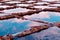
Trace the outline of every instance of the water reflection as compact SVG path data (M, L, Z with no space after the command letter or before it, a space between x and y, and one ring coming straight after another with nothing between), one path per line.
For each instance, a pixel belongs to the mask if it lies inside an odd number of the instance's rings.
M18 19L16 18L12 18L14 19L3 20L1 21L0 19L0 36L6 35L9 34L13 34L24 31L24 30L29 29L30 29L31 26L36 26L43 25L43 23L39 23L27 20ZM60 38L60 28L54 27L52 27L48 29L40 32L39 33L35 33L24 37L19 38L15 37L14 40L53 40L51 39L58 40L60 39L59 36ZM31 20L41 20L51 22L60 22L60 13L56 12L40 12L39 14L35 14L30 16L24 16L25 18L29 18ZM31 39L31 38L32 38L33 39Z
M30 29L31 26L35 26L44 25L43 23L39 23L27 20L17 19L18 18L14 18L12 19L4 20L0 20L0 36L3 36L9 34L15 34L19 32L22 32L27 29ZM50 28L49 28L40 32L36 33L23 37L20 38L16 37L15 36L14 40L60 40L60 28L59 28L55 26ZM50 22L60 22L60 13L58 12L40 12L39 14L35 14L28 16L23 16L26 18L32 20L40 20ZM9 15L11 13L24 12L22 11L26 12L31 10L28 9L18 8L14 9L6 10L2 11L6 14L0 14L0 16ZM52 8L47 6L58 6L60 5L58 4L52 4L54 5L42 6L33 6L36 8L44 8L42 9L47 8ZM11 4L18 3L22 3L18 1L13 1L11 2L7 2L5 3ZM29 6L27 5L22 5L24 4L20 5L19 4L16 6ZM27 3L36 2L34 1L27 1ZM47 0L43 0L41 1L46 1L51 2L51 0ZM5 8L10 6L0 6L1 7ZM44 2L40 2L42 3L35 3L38 4L44 4ZM55 0L52 0L52 1L56 1ZM57 1L59 1L60 0L56 0ZM50 3L45 3L48 4ZM52 7L54 8L56 7ZM60 2L58 2L58 3L59 3ZM7 13L8 13L8 14L7 15Z
M43 25L43 23L33 22L34 21L25 20L14 18L15 19L4 20L0 21L0 36L1 36L9 34L13 34L24 31L24 30L29 29L30 29L31 26L35 26ZM32 24L33 24L34 25L32 25Z
M60 13L58 12L41 12L38 14L34 14L30 16L23 16L26 18L33 20L41 20L49 22L60 22Z
M11 34L24 31L26 29L27 29L29 28L25 26L29 23L29 21L21 22L23 23L12 22L13 19L10 20L8 20L0 21L0 31L1 29L0 33L0 37L2 35Z
M29 35L24 37L18 38L17 37L13 40L59 40L60 38L59 39L60 35L60 28L58 28L55 26L56 27L52 27L46 30L44 30L40 32Z

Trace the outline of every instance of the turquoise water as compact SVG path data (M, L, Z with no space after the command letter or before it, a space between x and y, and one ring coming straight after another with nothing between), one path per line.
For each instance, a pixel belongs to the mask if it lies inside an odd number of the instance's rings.
M29 23L28 21L20 23L16 22L14 22L11 20L6 20L4 21L0 21L0 36L2 36L8 34L13 34L19 32L21 32L27 29L29 28L25 26Z
M14 34L20 32L24 32L22 31L30 29L30 26L34 26L38 25L36 26L41 25L43 24L41 23L35 22L27 20L23 20L15 18L13 19L4 20L0 21L0 36L3 36L9 34ZM32 25L32 24L33 24L34 25Z
M38 14L34 14L31 16L26 16L24 17L32 20L40 20L50 22L60 22L60 13L58 12L41 12Z
M52 13L51 11L50 18L48 19L43 18L45 19L43 19L44 21L53 22L60 22L60 13L56 13L54 12Z
M44 30L40 32L29 35L21 38L17 38L17 37L13 40L60 40L60 28L55 27L51 27L51 28Z
M0 36L3 36L8 34L15 34L15 33L21 32L27 29L30 29L30 26L42 25L43 24L37 23L37 22L29 21L29 20L21 20L21 19L16 19L15 17L14 19L3 20L3 21L0 21ZM57 27L52 27L46 30L44 30L38 33L36 33L21 38L18 38L16 37L14 38L14 40L60 40L60 28L57 28ZM43 20L43 21L47 21L47 22L60 22L60 13L57 13L57 12L47 12L46 15L43 13L42 14L40 13L39 15L36 14L35 16L33 14L32 17L29 17L29 19L31 19L31 20ZM27 16L26 16L28 18ZM56 13L57 13L57 14ZM42 15L42 16L41 15ZM44 15L45 15L45 16Z

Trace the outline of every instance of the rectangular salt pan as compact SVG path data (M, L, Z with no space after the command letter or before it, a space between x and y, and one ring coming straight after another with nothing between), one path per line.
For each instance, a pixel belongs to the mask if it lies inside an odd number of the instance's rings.
M39 4L37 5L42 4L50 4L46 2L39 2L34 4Z
M13 4L18 3L22 3L18 1L9 1L11 2L7 2L5 3Z
M0 14L0 16L4 16L9 14Z
M36 26L43 25L42 23L32 22L33 21L19 19L13 18L15 19L4 20L0 21L0 24L4 25L0 27L0 31L2 31L0 33L3 32L3 34L0 34L1 35L14 34L18 32L22 32L23 31L31 28L31 26ZM34 25L32 25L32 24L33 24ZM4 28L3 29L3 27L4 27ZM2 29L1 30L1 28L2 28Z
M38 14L34 14L30 16L23 16L26 18L32 20L41 20L49 22L60 22L60 13L58 12L51 12L45 11L47 12L41 12ZM38 17L37 18L37 16L38 16Z
M34 1L30 0L32 1L27 1L27 3L32 3L37 1Z
M33 4L18 4L15 6L26 6L26 7L31 5Z
M13 13L22 13L30 11L30 9L20 8L16 8L14 9L5 10L2 12L6 13L10 13L8 14Z
M50 8L55 8L57 7L53 7L45 6L35 6L32 8L43 8L41 9Z
M44 1L51 2L58 1L60 0L41 0Z
M0 8L2 8L13 7L13 6L1 5L0 4Z
M52 4L48 6L53 6L60 7L60 4Z

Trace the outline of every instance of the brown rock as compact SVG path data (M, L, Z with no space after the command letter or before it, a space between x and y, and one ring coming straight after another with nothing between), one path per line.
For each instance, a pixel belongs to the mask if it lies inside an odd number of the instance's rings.
M60 22L56 22L52 24L55 24L53 25L59 27L60 29Z
M2 38L5 40L13 40L13 36L11 35L6 35L6 36Z
M0 40L4 40L2 35L1 37L0 35Z

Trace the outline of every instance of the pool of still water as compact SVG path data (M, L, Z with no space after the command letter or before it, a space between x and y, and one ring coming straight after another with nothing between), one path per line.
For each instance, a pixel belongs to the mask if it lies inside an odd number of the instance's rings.
M27 29L30 29L31 26L37 26L35 25L39 26L37 25L44 25L41 23L33 22L28 20L24 20L15 18L12 19L4 20L1 21L0 19L0 36L3 36L9 34L14 34L20 32L22 32ZM15 37L14 40L60 40L60 28L59 28L55 26L56 27L52 27L37 33L32 34L24 37L19 38ZM28 18L32 20L41 20L49 22L60 22L60 13L56 12L41 12L38 14L34 14L30 16L25 16L23 17ZM32 24L33 24L34 25L32 25Z

